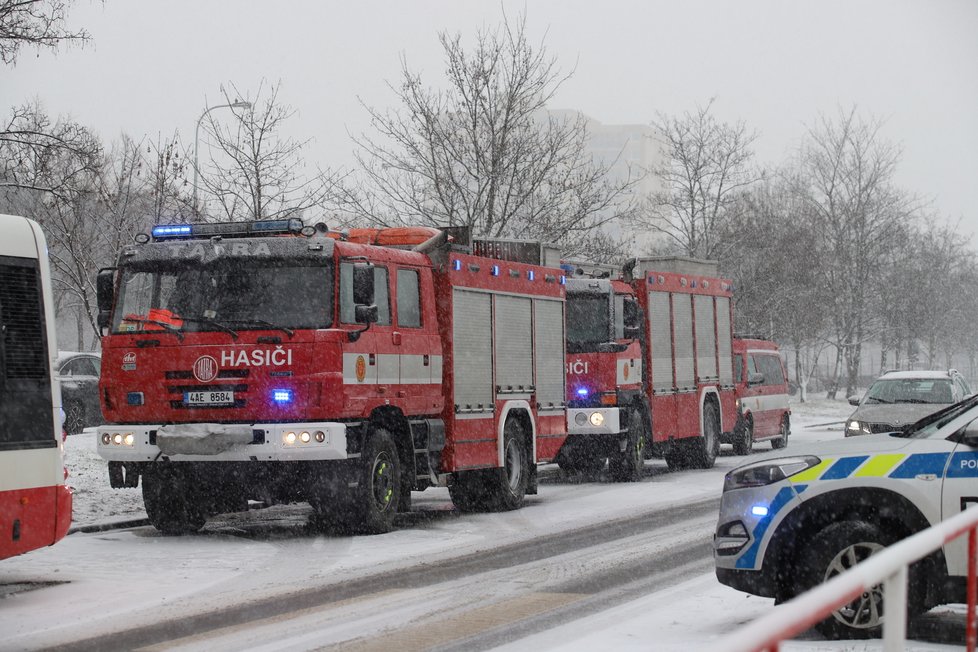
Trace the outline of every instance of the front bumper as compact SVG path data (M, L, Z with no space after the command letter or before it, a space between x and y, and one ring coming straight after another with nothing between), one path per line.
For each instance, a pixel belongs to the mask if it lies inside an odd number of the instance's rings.
M254 424L240 427L253 431L251 441L221 442L222 433L216 432L211 435L214 452L208 454L171 452L165 454L157 444L157 435L162 426L157 424L98 426L97 451L102 458L111 462L137 462L154 461L164 455L172 461L227 461L231 462L343 460L349 458L347 442L347 424L334 422ZM216 431L226 426L222 424L213 424ZM198 429L208 424L188 424ZM180 425L169 425L168 430L179 429ZM317 440L316 433L322 433L322 441ZM303 432L308 434L308 441L304 441ZM188 446L187 450L201 450Z
M617 407L597 407L593 408L567 408L567 421L568 435L617 435L622 432L621 419L621 409Z

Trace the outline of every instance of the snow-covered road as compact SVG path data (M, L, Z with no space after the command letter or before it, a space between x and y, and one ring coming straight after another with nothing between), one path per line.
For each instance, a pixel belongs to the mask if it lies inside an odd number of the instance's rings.
M414 510L393 534L371 537L327 536L307 528L308 508L299 504L218 517L196 536L163 537L149 526L71 535L56 546L0 562L0 623L3 649L76 648L88 638L103 648L128 648L124 638L103 638L109 634L167 623L164 649L310 649L337 644L363 649L399 647L406 651L409 632L419 649L465 643L479 649L509 641L507 649L716 649L718 637L770 608L771 601L742 594L717 584L709 560L692 553L669 574L642 568L642 556L652 560L684 550L707 549L716 514L689 509L688 518L668 520L661 527L568 550L559 543L585 528L719 498L723 474L745 459L725 452L713 470L669 473L661 461L648 462L643 482L619 485L603 479L562 479L544 483L521 511L498 514L459 515L443 489L415 494ZM69 470L76 488L76 526L142 516L138 490L111 490L89 434L68 439ZM478 559L508 546L514 550L551 541L554 555L508 563L418 585L384 585L381 577L395 578L406 569L422 573L462 558ZM842 436L840 426L809 426L843 420L850 406L823 402L794 408L792 445ZM250 626L219 630L220 614L253 604ZM878 643L863 644L798 641L789 649L878 649ZM377 586L344 599L343 590L377 575ZM513 610L522 609L523 628L505 628ZM332 600L309 601L309 595L324 596L335 592ZM188 632L179 623L193 623ZM28 585L44 587L17 591Z

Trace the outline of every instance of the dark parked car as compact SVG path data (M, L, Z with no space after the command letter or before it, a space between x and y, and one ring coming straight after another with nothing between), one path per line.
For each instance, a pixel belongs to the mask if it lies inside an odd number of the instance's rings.
M62 401L65 414L64 428L68 434L77 434L87 427L99 425L102 421L98 389L101 359L98 353L59 352L59 356L56 362L56 369L61 385Z

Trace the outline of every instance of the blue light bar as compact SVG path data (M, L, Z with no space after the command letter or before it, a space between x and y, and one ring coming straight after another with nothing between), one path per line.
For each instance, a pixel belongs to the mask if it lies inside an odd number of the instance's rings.
M490 269L490 272L492 276L499 276L500 270L500 269L499 265L492 265Z
M560 284L562 285L566 285L566 277L565 275L561 275L560 278Z
M460 259L456 259L452 261L452 267L454 271L461 271L462 267L462 263Z
M586 388L580 388L576 391L578 395L583 397L588 395L590 391Z
M152 228L152 236L155 238L171 236L191 235L192 231L192 225L161 225Z
M527 276L528 280L533 281L535 278L535 274L534 270L528 270L527 272Z
M293 397L293 393L291 389L272 389L272 398L274 402L279 403L288 403L292 401Z

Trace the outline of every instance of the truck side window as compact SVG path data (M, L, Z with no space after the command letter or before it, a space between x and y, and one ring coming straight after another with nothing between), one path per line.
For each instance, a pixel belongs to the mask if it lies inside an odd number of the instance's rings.
M349 263L340 263L340 312L341 322L349 324L355 323L355 305L353 281L353 265ZM377 325L391 325L390 309L388 271L386 267L374 267L374 301L378 308L378 318Z
M397 273L397 303L398 325L402 327L408 327L417 328L421 326L421 318L419 284L419 276L417 270L399 269Z
M614 339L624 339L625 317L625 295L616 294L614 297Z
M739 355L735 355L733 359L734 365L734 371L733 375L735 382L741 382L744 380L743 375L743 356Z

